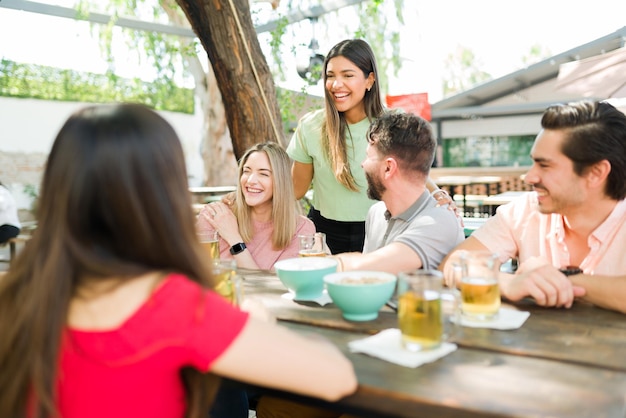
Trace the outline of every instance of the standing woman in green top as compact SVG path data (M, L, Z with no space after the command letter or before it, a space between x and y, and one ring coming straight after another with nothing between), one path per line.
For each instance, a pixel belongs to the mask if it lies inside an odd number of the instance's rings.
M343 40L331 49L325 59L323 69L323 78L325 86L325 108L311 112L302 117L287 149L289 155L294 161L292 170L296 199L302 199L312 183L314 191L312 205L308 216L314 223L318 232L325 232L329 249L333 254L356 251L362 251L365 233L365 219L370 206L375 202L366 195L367 184L361 164L365 157L367 143L366 132L371 122L385 111L381 99L376 62L372 49L363 39ZM429 180L428 189L436 189L436 185Z

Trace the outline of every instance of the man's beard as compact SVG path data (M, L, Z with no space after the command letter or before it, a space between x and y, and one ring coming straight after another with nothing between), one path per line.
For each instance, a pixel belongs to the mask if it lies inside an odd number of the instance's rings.
M366 179L368 184L367 195L370 199L381 201L382 199L382 195L386 190L385 186L379 180L369 173L365 172Z

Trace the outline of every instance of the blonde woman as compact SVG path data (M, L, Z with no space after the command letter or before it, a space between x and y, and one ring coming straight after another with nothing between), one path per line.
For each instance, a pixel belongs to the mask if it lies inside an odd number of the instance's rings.
M234 258L240 268L271 270L275 262L284 258L297 257L299 249L298 234L312 234L316 231L313 222L300 214L298 204L295 199L290 170L291 162L284 149L277 143L268 142L254 145L242 157L239 164L239 181L234 202L231 206L221 202L208 203L198 215L196 225L198 232L218 231L220 238L220 258Z

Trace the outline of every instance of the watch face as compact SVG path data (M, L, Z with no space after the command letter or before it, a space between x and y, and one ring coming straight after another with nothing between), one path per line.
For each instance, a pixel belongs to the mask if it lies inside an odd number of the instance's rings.
M246 249L246 245L243 243L236 243L238 244L234 244L230 249L230 251L231 255L235 255L238 254L242 252Z

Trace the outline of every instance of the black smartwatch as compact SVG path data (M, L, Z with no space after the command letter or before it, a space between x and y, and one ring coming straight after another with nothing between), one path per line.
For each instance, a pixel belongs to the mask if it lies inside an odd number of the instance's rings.
M560 272L567 276L570 276L579 274L583 273L583 270L576 266L567 266L567 267L559 269Z
M239 254L244 251L247 247L246 247L245 243L241 242L239 243L237 243L232 246L231 245L230 251L229 249L231 255L235 255Z

